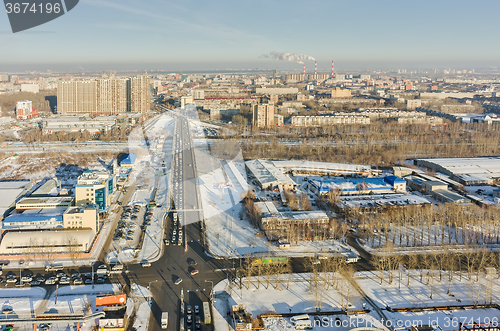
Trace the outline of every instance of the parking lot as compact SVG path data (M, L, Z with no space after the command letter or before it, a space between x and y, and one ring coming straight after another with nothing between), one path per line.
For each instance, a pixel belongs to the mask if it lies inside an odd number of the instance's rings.
M12 270L0 277L0 286L9 287L49 286L58 285L85 285L110 283L109 277L113 274L117 274L123 272L123 265L118 264L109 267L99 262L92 268L87 267L76 269L49 270L44 272L38 271L33 271L27 268L21 269L17 272Z

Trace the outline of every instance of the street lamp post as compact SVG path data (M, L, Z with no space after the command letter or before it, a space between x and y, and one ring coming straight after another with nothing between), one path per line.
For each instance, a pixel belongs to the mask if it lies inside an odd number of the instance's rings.
M207 280L204 281L207 283L209 283L207 282L211 283L210 299L212 304L213 304L213 281Z

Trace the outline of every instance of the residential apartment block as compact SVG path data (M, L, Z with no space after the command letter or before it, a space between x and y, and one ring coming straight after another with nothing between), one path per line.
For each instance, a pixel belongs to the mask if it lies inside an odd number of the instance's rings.
M102 114L108 115L129 112L147 112L150 108L150 76L142 75L125 79L102 79L87 81L62 81L58 82L57 96L58 104L58 113L65 115L84 113L89 113L93 115Z
M274 125L274 105L270 104L257 104L252 106L253 114L252 125L258 127L269 127Z

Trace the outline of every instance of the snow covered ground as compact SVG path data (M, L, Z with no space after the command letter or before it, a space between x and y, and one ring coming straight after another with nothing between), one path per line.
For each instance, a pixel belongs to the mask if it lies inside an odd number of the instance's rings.
M206 226L206 238L210 254L216 257L242 257L248 254L258 254L263 253L280 256L312 256L316 254L340 254L345 256L357 254L352 248L336 240L318 241L304 241L284 250L272 244L261 234L259 229L251 225L245 216L241 201L249 188L244 163L240 157L236 157L232 162L220 162L210 154L205 138L195 140L196 147L195 152L199 177L200 190ZM227 188L219 188L219 183L225 183Z
M318 291L311 285L311 274L296 274L292 276L287 287L287 277L281 275L281 280L277 287L275 276L271 276L268 287L266 276L260 277L260 286L257 277L251 277L249 282L245 277L242 290L238 289L238 284L228 283L226 279L214 287L215 294L213 319L216 330L231 330L226 320L228 311L233 304L245 304L247 311L254 317L263 313L302 314L306 313L313 314L316 310L317 294L321 291L321 312L338 312L345 305L349 293L349 310L362 309L364 305L371 313L354 315L323 315L311 320L315 325L314 330L349 330L355 327L369 326L384 329L409 329L412 324L431 324L438 325L444 330L457 330L459 322L469 323L476 322L500 322L500 312L494 308L468 309L458 309L418 312L390 312L386 307L396 308L425 307L457 305L469 305L475 303L498 303L500 299L500 280L496 274L492 276L481 274L477 282L475 274L469 282L465 273L461 277L457 272L453 273L453 278L448 278L449 274L443 271L441 282L437 270L431 273L432 277L427 282L427 271L423 271L421 282L419 270L410 270L408 274L402 274L401 285L397 272L391 284L388 283L388 276L386 272L382 286L378 272L364 272L356 273L354 279L361 292L339 276L336 289L332 277L330 287L321 279ZM273 317L263 319L268 331L294 330L289 317ZM365 295L370 299L366 300Z
M7 308L12 308L13 312L8 315L8 317L31 317L46 313L80 313L89 314L101 311L102 309L95 306L95 297L102 295L110 295L123 293L119 284L103 284L105 285L83 286L65 286L53 291L47 296L46 290L42 288L16 289L6 289L0 290L0 306L2 309ZM147 299L151 297L151 293L146 288L139 286L134 286L135 290L131 292L127 301L127 314L136 316L134 325L145 331L149 321L150 311ZM57 331L70 330L74 330L74 325L66 323L53 324L51 330ZM82 324L82 330L89 331L96 325L96 321L89 321ZM16 330L27 331L32 330L32 325L16 325ZM1 314L0 319L7 317L6 314Z

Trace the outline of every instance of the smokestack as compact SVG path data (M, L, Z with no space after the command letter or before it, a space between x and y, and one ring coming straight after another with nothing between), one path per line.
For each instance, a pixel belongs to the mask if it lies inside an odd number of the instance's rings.
M303 73L305 76L306 71L305 64L303 64Z
M333 78L334 76L334 62L332 59L332 69L331 74Z
M315 61L315 69L314 72L316 76L317 73L317 61Z

